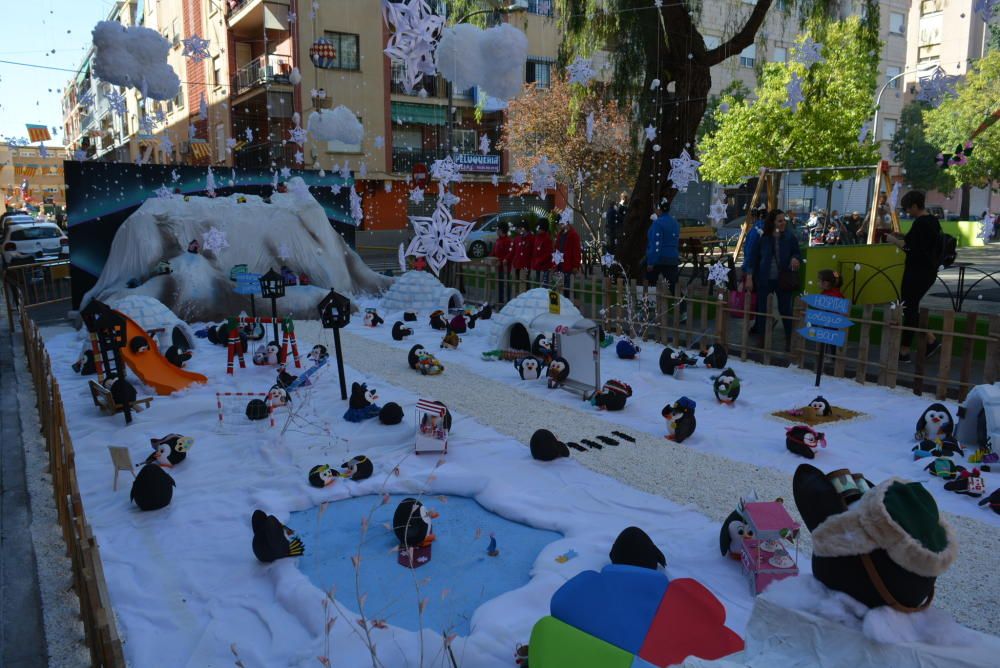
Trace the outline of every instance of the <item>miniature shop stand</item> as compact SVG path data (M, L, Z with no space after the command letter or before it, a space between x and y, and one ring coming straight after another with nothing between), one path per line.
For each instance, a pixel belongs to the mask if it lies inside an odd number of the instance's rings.
M744 537L741 559L745 573L749 579L752 594L756 595L762 592L771 582L798 575L797 559L798 555L797 544L799 524L794 521L780 501L750 502L744 504L742 512L748 528L754 533L752 538ZM794 548L794 556L790 553L789 548Z
M400 546L398 553L397 561L399 565L409 568L414 569L424 565L430 561L432 556L432 543L425 546L407 547Z
M417 429L415 445L415 454L432 453L447 453L450 424L450 417L445 405L436 401L421 399L417 401L416 409Z

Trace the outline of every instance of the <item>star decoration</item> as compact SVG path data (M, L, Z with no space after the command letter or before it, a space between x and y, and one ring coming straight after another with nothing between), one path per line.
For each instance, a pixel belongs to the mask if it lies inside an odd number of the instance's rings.
M797 113L799 105L804 101L804 96L801 89L802 79L797 73L793 73L791 79L787 85L788 99L782 105L782 107L790 109L793 113Z
M290 131L290 136L292 141L300 146L302 146L306 143L308 134L307 131L300 126L297 126Z
M491 184L496 187L499 183L499 177L497 174L493 174L492 176L491 174Z
M350 179L351 175L350 169L346 160L344 164L339 170L340 178L346 179L344 180Z
M361 198L352 186L349 190L350 214L356 225L360 224L363 219L363 210L361 204Z
M450 207L456 204L461 201L459 197L450 192L446 190L439 193L439 201L443 203L446 206Z
M173 198L174 194L166 185L162 185L162 186L154 191L158 198Z
M374 138L374 144L376 148L383 148L385 144L384 136L380 135Z
M592 59L587 59L577 56L572 63L566 67L569 83L573 83L585 85L597 75L593 67L593 63Z
M382 5L383 18L387 26L391 26L393 31L384 52L390 59L403 64L403 86L407 93L412 92L424 74L435 75L434 54L438 35L444 24L443 17L435 15L425 0L408 0L404 2L394 2L383 0Z
M702 164L698 161L693 159L685 148L678 158L670 159L671 168L668 174L668 177L676 188L681 192L686 192L689 183L699 181L698 172L698 168Z
M867 121L863 123L859 131L858 138L858 144L860 145L864 144L871 130L871 123Z
M512 182L519 186L527 183L527 178L526 174L524 170L516 170L512 173L511 178Z
M808 68L817 63L825 62L825 58L822 56L821 52L823 45L814 41L811 37L807 37L803 42L796 47L795 60Z
M460 166L449 156L442 160L435 160L432 164L430 170L431 176L441 184L442 188L446 188L450 183L462 181L462 176L460 172Z
M116 90L112 90L107 96L110 107L114 112L124 116L127 112L127 105L125 97Z
M480 136L479 149L482 155L488 155L490 148L490 141L489 137L485 134Z
M555 250L552 254L552 263L557 267L562 264L564 259L564 255L560 250Z
M719 261L710 268L708 274L708 280L713 283L719 288L723 288L727 286L729 278L729 270L723 261Z
M202 244L202 248L217 254L222 250L230 246L229 245L225 232L217 227L213 226L203 235Z
M559 221L560 225L567 224L571 224L573 217L573 211L568 206L561 211Z
M592 143L593 139L595 121L594 112L589 112L586 118L586 124L585 135L588 143Z
M657 135L656 128L651 124L644 128L645 137L647 141L653 141Z
M155 127L155 123L153 119L149 116L144 116L139 121L142 131L146 134L152 134Z
M404 254L424 258L433 272L438 274L448 261L461 262L468 262L464 241L472 227L472 223L453 219L451 213L443 202L439 201L431 217L419 216L409 216L415 235Z
M227 138L226 143L227 151L231 152L235 147L238 141L234 138L230 137L231 138Z
M254 134L252 129L248 127L247 127L245 131L245 136L248 143L252 143L254 139Z
M943 68L937 67L930 76L923 77L919 78L920 90L916 97L917 100L928 102L931 106L936 107L947 97L955 94L955 86L959 78L958 76L951 76L946 74Z
M602 256L601 261L602 265L609 268L612 267L615 262L615 256L609 253L607 253Z
M551 164L546 156L542 156L540 160L531 168L531 190L539 195L538 196L544 198L546 191L552 189L556 189L556 181L555 174L557 170L557 166Z
M717 199L710 207L709 212L709 218L716 227L726 220L726 205L721 199Z
M294 159L297 164L302 164L304 161L304 156L303 152L300 150L294 154Z
M414 187L410 193L409 198L410 201L416 203L422 203L424 199L425 194L423 189L419 187Z
M287 167L282 167L280 171L280 175L282 179L287 179L291 177L291 169L286 166Z
M183 48L182 56L190 58L196 63L210 57L208 48L209 44L209 40L204 39L196 34L188 38L182 40Z

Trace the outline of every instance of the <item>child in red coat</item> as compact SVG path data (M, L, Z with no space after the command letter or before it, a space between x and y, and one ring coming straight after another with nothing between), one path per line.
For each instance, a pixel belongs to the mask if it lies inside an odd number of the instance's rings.
M533 237L528 232L528 223L523 221L518 224L518 235L512 242L512 250L510 258L510 266L514 273L515 279L518 278L521 270L526 270L530 271L531 267Z
M546 220L542 220L538 224L536 231L532 238L532 257L531 268L535 270L535 281L539 283L547 283L549 272L552 267L553 244Z
M828 269L824 269L819 272L818 277L822 293L821 294L841 298L845 298L840 289L842 282L841 275L836 271Z
M500 223L497 228L498 237L493 247L492 256L497 259L498 290L498 303L503 304L505 301L506 287L509 280L510 265L513 252L513 239L508 234L508 228L506 223Z
M580 270L582 262L582 246L580 236L571 224L569 217L565 216L560 219L559 232L555 244L555 250L562 254L562 261L556 265L555 269L563 274L564 286L564 294L568 298L570 275Z

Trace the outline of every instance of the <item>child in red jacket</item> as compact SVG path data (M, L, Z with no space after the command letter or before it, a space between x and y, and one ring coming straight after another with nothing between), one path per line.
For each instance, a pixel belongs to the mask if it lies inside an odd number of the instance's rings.
M580 236L571 224L570 216L562 216L560 220L559 232L555 244L555 250L562 254L562 261L556 265L555 269L564 275L564 295L569 297L569 289L570 275L580 270L582 259L582 246Z
M819 272L818 277L822 293L824 295L832 296L840 298L845 298L840 289L842 282L841 275L836 271L828 269L824 269Z
M492 256L497 258L498 292L498 303L503 304L505 301L506 287L509 280L510 265L513 252L513 239L508 234L508 228L507 223L500 222L497 228L498 237L493 247Z
M547 220L540 220L533 236L531 269L535 270L535 281L538 283L547 283L549 272L552 267L553 244L551 236L549 232Z
M510 262L510 266L514 273L513 276L515 280L520 277L520 270L525 270L530 271L531 267L532 251L532 237L528 232L528 225L526 221L523 221L518 224L518 236L512 241L512 250Z

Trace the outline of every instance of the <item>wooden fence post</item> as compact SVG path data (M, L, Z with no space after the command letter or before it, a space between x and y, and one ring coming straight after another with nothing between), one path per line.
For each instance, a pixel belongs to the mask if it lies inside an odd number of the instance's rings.
M866 304L863 309L861 328L859 333L858 362L855 373L855 379L858 384L865 384L867 381L867 370L870 351L871 324L874 308L872 304Z
M942 329L943 333L939 351L938 380L935 395L937 399L944 400L947 396L951 366L951 358L953 350L955 322L955 313L952 309L944 312Z
M959 391L959 400L964 401L969 387L973 384L971 381L972 365L976 343L975 339L969 338L963 342L963 349ZM974 312L966 313L966 333L971 337L976 335L976 329L978 321L978 314Z

